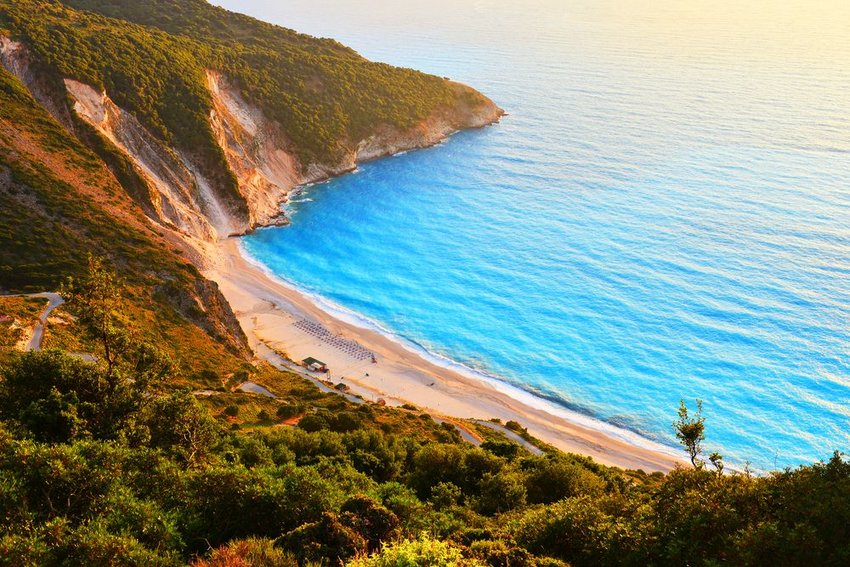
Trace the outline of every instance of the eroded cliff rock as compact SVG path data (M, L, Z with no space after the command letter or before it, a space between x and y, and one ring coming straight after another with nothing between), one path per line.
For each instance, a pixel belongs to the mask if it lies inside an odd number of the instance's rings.
M207 71L207 85L213 98L213 110L209 118L217 139L225 154L229 166L236 176L240 191L248 207L250 224L254 226L267 224L280 217L280 205L295 187L304 181L299 163L289 141L279 126L266 119L260 110L246 101L241 95L219 72Z
M175 226L179 230L195 237L210 240L244 230L246 226L229 214L211 186L190 162L173 149L166 146L143 127L135 117L118 107L106 93L98 92L90 86L71 79L65 79L65 85L74 102L73 107L75 112L129 157L143 173L146 180L157 189L158 197L154 202L158 221Z

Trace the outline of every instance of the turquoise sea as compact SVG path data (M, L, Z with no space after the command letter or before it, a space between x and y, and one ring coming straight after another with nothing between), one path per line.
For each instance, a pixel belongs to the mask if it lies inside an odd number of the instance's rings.
M447 358L583 413L673 446L671 426L680 399L705 401L708 449L718 449L734 464L766 469L812 462L850 445L850 2L532 0L334 1L218 0L226 7L317 36L334 37L370 58L450 77L481 89L511 114L499 126L458 134L440 146L363 165L356 173L308 188L288 206L292 226L261 230L243 241L249 253L281 277L436 356Z

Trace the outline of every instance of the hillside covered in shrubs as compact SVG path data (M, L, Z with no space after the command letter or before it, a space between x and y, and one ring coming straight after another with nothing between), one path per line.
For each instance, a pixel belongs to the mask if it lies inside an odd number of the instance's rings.
M460 96L475 101L480 95L470 88L458 89L442 78L369 61L334 40L314 38L218 8L202 0L153 0L149 2L89 0L0 0L0 29L29 46L47 70L106 91L119 106L130 111L152 132L174 148L221 162L223 157L208 123L213 104L205 82L205 70L212 69L224 74L271 119L282 125L304 165L314 161L333 162L345 147L374 133L378 124L407 129L441 107L452 106Z
M178 370L156 345L141 339L127 315L119 279L99 260L92 260L90 272L63 287L71 313L97 355L93 363L57 349L9 356L0 371L0 563L11 565L397 565L586 566L597 565L846 565L850 556L850 464L838 453L826 462L761 476L698 467L653 474L615 469L551 449L537 457L497 434L477 448L464 442L451 424L440 425L416 410L353 404L332 393L324 394L298 377L271 370L277 399L258 402L255 395L231 393L201 395L176 386Z

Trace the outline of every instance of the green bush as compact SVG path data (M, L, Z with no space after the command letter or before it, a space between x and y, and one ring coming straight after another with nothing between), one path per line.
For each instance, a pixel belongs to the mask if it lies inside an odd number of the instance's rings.
M529 503L553 503L568 497L599 494L603 492L606 485L603 479L585 467L561 458L544 457L536 461L534 467L530 470L526 480L526 485Z
M519 474L510 472L501 472L497 473L485 473L479 488L479 494L474 503L475 510L486 515L492 515L512 510L524 506L526 502L526 490L522 478Z
M348 567L484 567L485 564L476 559L464 557L461 550L446 542L438 541L426 535L422 535L417 539L398 542L385 545L379 553L366 557L360 557L348 563Z
M304 409L303 405L295 403L287 403L279 406L276 412L277 419L285 420L299 415L303 413Z
M473 542L470 547L472 555L491 567L530 567L535 565L533 556L526 550L512 543L501 540L479 540Z
M328 415L321 413L312 413L301 418L297 426L307 432L314 432L331 429L329 424Z
M440 482L432 487L429 502L438 510L449 508L458 504L460 500L462 493L461 489L457 486L449 482Z
M522 448L516 443L508 441L494 441L490 440L481 444L481 448L500 457L510 460L514 460L519 455Z
M341 508L340 521L354 530L364 538L370 550L376 550L382 542L390 540L396 533L400 524L399 519L396 514L373 499L363 495L357 495L347 500Z
M318 521L305 524L283 536L280 540L280 544L286 549L290 550L298 559L300 563L327 561L337 564L341 561L345 561L366 550L366 540L353 529L341 523L334 515L326 513Z

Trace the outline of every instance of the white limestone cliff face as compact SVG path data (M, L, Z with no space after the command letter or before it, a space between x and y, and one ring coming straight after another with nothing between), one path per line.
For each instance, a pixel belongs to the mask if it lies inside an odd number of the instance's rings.
M210 185L190 162L174 150L166 146L142 126L136 118L116 105L106 93L98 92L90 86L71 79L64 79L65 86L74 103L73 110L118 148L128 156L144 177L158 191L153 202L159 222L172 225L182 232L197 238L212 240L242 231L247 227L237 225Z
M235 88L218 72L207 71L207 85L212 96L213 104L210 121L217 139L225 154L229 166L236 176L240 192L248 207L251 227L268 224L280 218L280 206L296 186L306 181L300 170L300 164L286 136L278 125L266 119L260 110L247 102Z

